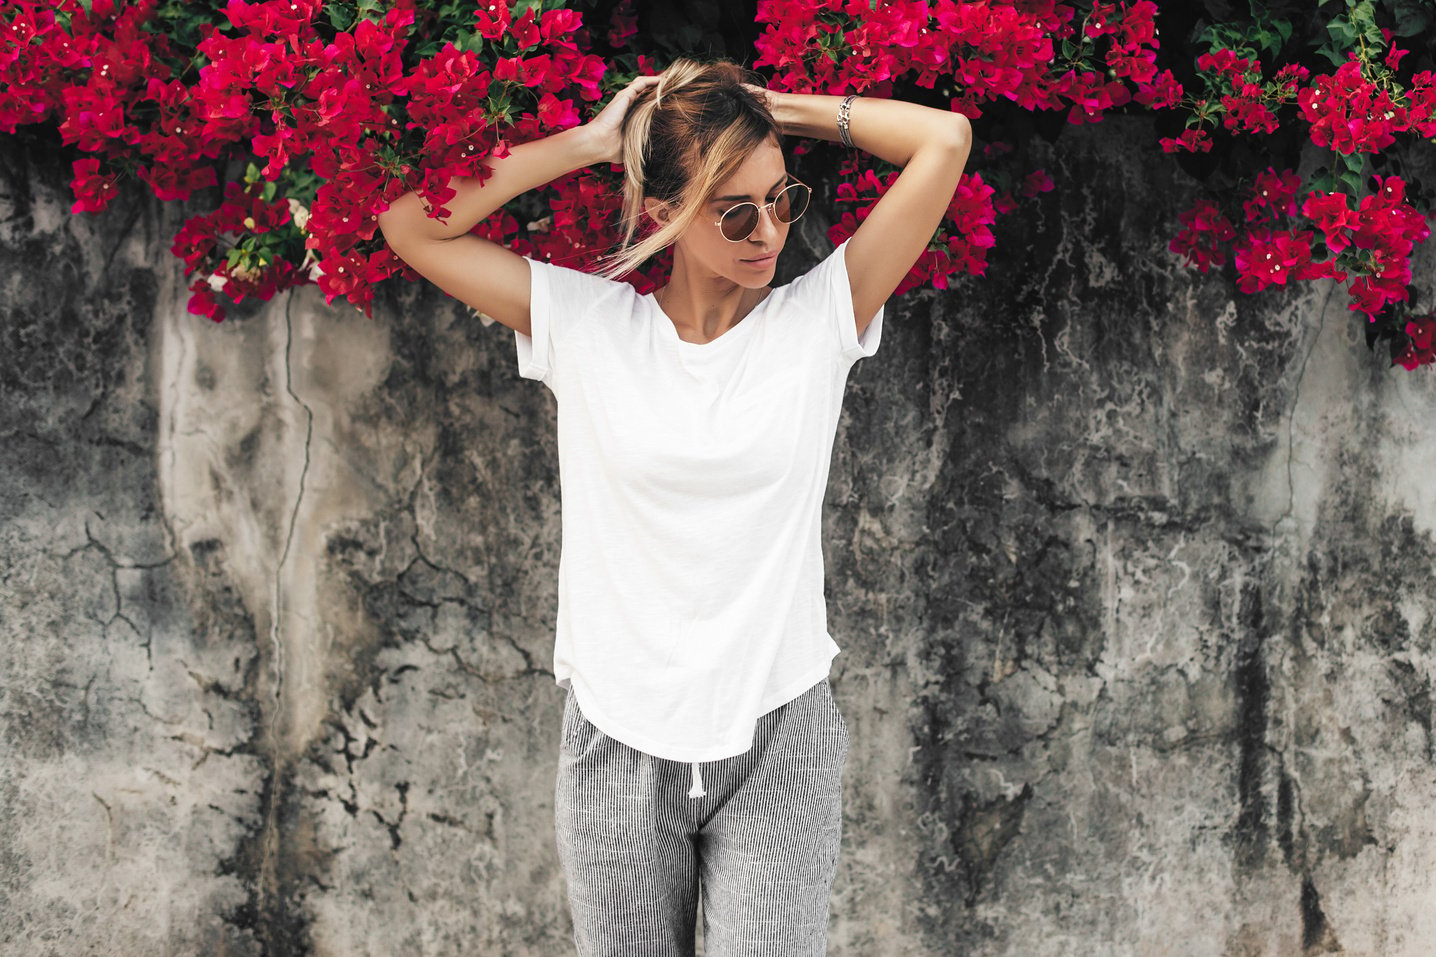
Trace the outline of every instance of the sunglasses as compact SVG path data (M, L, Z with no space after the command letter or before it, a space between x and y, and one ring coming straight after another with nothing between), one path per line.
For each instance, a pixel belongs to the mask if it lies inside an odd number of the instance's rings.
M778 223L787 224L794 222L806 211L811 194L811 187L794 180L789 185L783 188L771 202L761 205L748 201L737 204L724 212L716 224L724 238L731 242L742 242L751 236L758 226L762 209L767 209Z

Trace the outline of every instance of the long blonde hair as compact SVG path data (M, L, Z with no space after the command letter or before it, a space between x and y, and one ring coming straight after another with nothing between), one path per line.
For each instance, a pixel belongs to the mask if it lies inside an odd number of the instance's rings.
M610 278L620 277L674 242L702 211L703 201L736 172L751 152L771 137L782 143L781 130L762 99L743 84L764 85L762 78L729 61L703 63L681 58L667 68L656 85L640 94L625 116L623 127L623 163L622 246L606 260L601 273ZM655 231L634 242L642 221L645 197L652 197L672 206L677 212Z

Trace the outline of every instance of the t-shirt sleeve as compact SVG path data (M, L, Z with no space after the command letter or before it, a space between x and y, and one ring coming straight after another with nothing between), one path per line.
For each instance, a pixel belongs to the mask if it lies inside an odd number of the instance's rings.
M570 339L573 326L596 306L616 291L627 288L624 284L569 268L529 259L531 333L527 335L515 332L518 369L522 377L539 380L553 388L566 354L565 343Z
M861 336L857 334L850 282L845 259L846 241L798 281L802 284L802 295L834 323L833 330L842 361L850 366L859 359L873 355L880 345L885 307L880 308Z

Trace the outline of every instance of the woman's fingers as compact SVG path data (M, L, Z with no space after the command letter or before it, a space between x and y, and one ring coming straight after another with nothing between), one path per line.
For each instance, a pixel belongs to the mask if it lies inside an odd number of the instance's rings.
M609 162L621 162L622 139L621 132L624 119L641 93L657 84L659 76L639 76L619 91L589 124L592 135L600 137L601 151Z
M644 90L656 84L660 78L656 76L641 76L636 78L616 94L596 119L602 118L607 114L620 120L631 106L634 99Z
M635 98L648 88L656 86L662 77L654 75L652 76L639 76L629 83L622 92L622 95L626 95L631 99Z

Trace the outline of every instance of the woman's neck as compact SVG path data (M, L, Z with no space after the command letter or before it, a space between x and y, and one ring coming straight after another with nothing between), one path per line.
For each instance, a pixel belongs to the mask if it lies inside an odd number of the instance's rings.
M675 251L674 265L668 284L653 293L655 300L675 327L680 338L688 342L706 343L719 337L742 321L771 291L769 287L749 288L740 285L727 278L710 273L700 276L685 263L681 254Z

